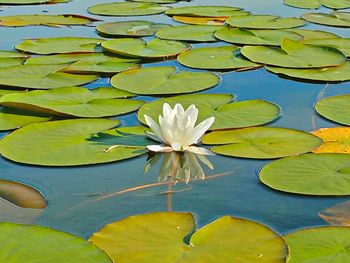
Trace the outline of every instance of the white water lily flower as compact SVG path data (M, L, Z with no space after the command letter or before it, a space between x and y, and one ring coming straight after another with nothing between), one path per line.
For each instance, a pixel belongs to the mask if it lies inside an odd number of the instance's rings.
M164 102L163 109L163 116L159 114L159 125L150 117L144 114L144 117L148 126L149 126L153 133L147 133L152 139L163 143L163 145L150 145L146 147L151 151L158 152L187 151L199 154L213 155L213 153L204 148L192 146L200 142L201 138L214 122L215 118L211 117L203 121L196 126L195 127L198 115L198 110L195 105L188 106L186 112L181 104L176 104L173 110L170 105Z

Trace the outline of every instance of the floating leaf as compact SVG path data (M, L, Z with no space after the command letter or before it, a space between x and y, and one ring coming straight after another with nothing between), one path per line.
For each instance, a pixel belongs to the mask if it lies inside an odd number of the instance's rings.
M350 80L350 63L346 62L339 66L335 67L328 67L316 69L297 69L273 67L269 66L265 68L269 71L274 73L283 75L294 78L301 79L317 81L330 82L334 82L345 81Z
M170 4L177 3L183 0L126 0L128 1L137 2L152 3L166 4ZM182 1L186 1L188 0L184 0Z
M124 90L138 94L152 95L157 94L169 94L190 93L210 88L216 85L220 82L220 78L215 74L207 72L195 72L183 71L177 72L176 67L170 67L163 66L161 67L151 67L128 71L115 75L111 80L112 86ZM140 85L141 81L143 85Z
M12 66L16 66L23 65L23 63L24 63L26 59L20 58L0 58L0 68L4 68Z
M96 27L96 30L100 33L111 36L124 36L129 37L150 36L160 29L164 28L171 27L171 25L156 23L149 21L120 21L116 22L105 23L101 24Z
M88 8L88 12L94 14L98 15L113 16L135 16L150 15L162 13L169 9L169 7L164 6L154 3L129 2L117 2L113 3L100 4L95 5Z
M319 146L322 142L322 140L311 134L301 131L283 128L263 127L254 127L227 131L216 131L205 135L202 141L206 144L213 144L218 145L211 148L214 153L236 157L250 158L263 159L276 158L300 154L308 152Z
M312 30L302 29L296 28L298 29L288 29L288 31L296 33L302 36L303 38L303 40L315 39L334 38L340 38L339 36L333 33L325 31L317 30Z
M308 1L302 0L284 0L284 4L288 5L289 6L306 9L317 9L321 7L321 4L319 0L306 0Z
M10 51L0 50L0 58L24 58L22 59L28 58L28 55L23 53L20 53L16 51Z
M164 263L177 262L227 262L234 258L238 258L243 262L284 262L286 257L287 249L285 243L282 238L266 227L257 223L247 220L226 216L222 217L198 230L192 235L188 243L183 242L187 236L191 234L195 229L195 224L193 216L189 213L161 212L156 213L132 216L117 222L111 223L98 232L93 234L89 240L105 251L117 262L153 262L160 258Z
M66 25L86 25L92 22L99 21L99 20L93 18L77 15L72 14L54 15L48 15L37 14L33 15L28 15L6 16L0 16L0 26L11 27L17 27L33 25L45 25L49 26Z
M344 95L340 95L328 97L321 100L316 103L315 108L318 113L322 116L332 121L350 126L350 94L342 94Z
M182 16L209 17L226 17L235 16L238 14L245 15L249 13L250 12L242 11L241 8L229 6L186 6L184 7L172 8L166 11L166 15L173 16Z
M287 38L296 41L302 39L302 36L296 33L290 31L284 30L249 30L241 28L225 27L215 32L215 37L226 42L237 44L250 45L269 45L280 46L282 39Z
M25 208L40 209L44 209L46 206L46 201L42 194L37 190L31 187L24 184L12 181L4 180L0 180L0 198L4 199L14 205L18 207Z
M70 54L60 54L44 56L36 57L31 58L27 60L25 64L49 64L64 64L71 63L61 71L75 73L94 74L103 73L116 73L127 70L134 69L139 67L139 59L129 59L117 57L118 56L105 55L101 53L89 53L87 54L74 53Z
M218 40L214 36L215 31L223 27L220 26L203 25L186 25L184 26L180 26L164 28L157 31L156 36L161 39L176 40L186 41L201 42L215 42Z
M16 162L30 164L48 166L69 166L105 163L131 158L146 153L145 146L151 143L144 134L145 128L134 129L126 128L113 129L119 122L115 120L103 119L75 119L71 120L54 121L43 123L32 124L15 131L0 140L0 152L4 157ZM113 145L113 149L107 150Z
M110 52L118 54L124 56L142 58L155 58L170 57L175 56L180 53L190 48L190 45L181 42L165 40L155 39L151 40L147 42L142 39L125 38L121 39L108 40L102 43L103 48Z
M318 227L299 230L299 231L285 235L284 238L288 245L290 252L290 257L287 263L305 263L309 262L326 263L344 263L350 261L350 257L348 250L350 243L350 227L332 226L327 226L325 227Z
M178 62L185 66L193 68L204 69L220 70L237 69L242 69L255 68L261 66L251 62L240 57L239 48L234 46L221 46L219 47L205 47L193 49L188 51L184 52L177 57Z
M12 90L0 89L0 98L5 95L8 94L12 93L21 92L21 91L16 90Z
M334 9L345 9L350 8L350 0L319 0L322 5L329 8Z
M13 109L5 107L0 107L0 131L3 131L15 129L25 126L32 123L43 122L49 121L52 118L48 116L47 115L34 113L32 112L15 109Z
M0 261L5 262L71 262L80 260L87 263L112 262L105 253L87 241L79 237L55 230L40 226L26 225L22 225L11 223L0 223L0 243L4 245L0 248Z
M185 108L193 104L199 109L199 114L198 123L207 118L214 116L215 120L214 124L210 127L211 130L220 129L237 128L260 125L270 122L279 117L280 109L277 105L261 100L253 100L229 103L233 96L226 94L192 94L190 95L183 95L169 98L165 98L144 104L140 109L138 113L138 119L145 124L144 117L145 114L156 120L161 113L163 104L168 102L172 107L177 103L181 103Z
M350 27L350 13L342 12L334 12L330 14L318 13L311 13L303 14L301 17L309 22L323 25L339 27Z
M41 54L46 55L44 54L67 53L89 53L96 52L99 45L105 40L101 39L93 38L71 37L60 37L56 38L44 38L25 40L16 46L16 49L26 52L37 54Z
M313 152L318 153L346 153L350 154L350 127L336 127L334 128L325 128L312 132L313 134L317 136L323 140L323 144L319 147L317 149L313 150Z
M260 172L260 180L268 186L276 190L292 193L311 195L350 195L350 182L348 179L350 175L350 155L346 154L328 153L322 153L320 154L306 154L298 156L287 157L273 162L265 166Z
M0 4L3 5L25 5L42 4L51 4L62 3L69 2L72 0L0 0Z
M281 18L277 16L265 15L251 15L247 16L243 16L231 17L226 20L226 23L233 27L247 28L252 29L283 29L299 27L305 25L306 21L302 19L293 17L287 18Z
M185 23L185 24L202 25L224 25L224 23L227 18L228 17L199 17L181 16L173 16L172 19L178 22Z
M324 210L319 213L319 216L330 224L333 225L350 226L350 201L347 201L340 203L328 208Z
M322 46L326 47L330 47L335 48L339 50L345 55L348 57L350 57L350 38L329 38L325 39L314 39L304 40L303 43L311 45Z
M48 89L62 87L81 85L92 82L97 79L97 76L91 75L81 75L64 73L59 71L66 67L65 65L22 65L20 66L15 66L3 68L0 68L0 85L7 86L26 88L37 89Z
M343 53L336 49L335 48L309 45L287 39L284 39L281 44L281 48L261 46L246 46L241 49L241 53L246 57L254 62L264 64L289 68L315 68L331 66L337 66L342 64L345 62L346 58Z
M131 112L137 110L144 102L139 100L121 99L127 96L132 96L132 94L119 90L111 88L99 88L91 90L81 87L66 87L49 90L33 91L22 93L10 94L3 96L0 100L1 105L13 108L26 109L39 112L43 111L55 115L60 114L60 113L78 117L99 117L114 116Z

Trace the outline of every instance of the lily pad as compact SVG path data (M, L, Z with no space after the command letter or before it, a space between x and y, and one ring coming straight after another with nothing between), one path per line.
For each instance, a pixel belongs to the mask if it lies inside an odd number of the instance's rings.
M336 49L331 47L316 46L305 44L288 39L284 39L281 44L281 48L261 46L246 46L241 49L241 53L246 57L254 62L264 64L288 68L316 68L332 66L339 66L345 62L346 58L343 53Z
M301 17L309 22L324 25L338 27L350 27L350 13L342 12L334 12L330 14L320 13L311 13L303 14Z
M325 227L320 227L304 229L285 235L284 238L288 245L290 252L290 257L288 261L290 263L305 263L309 262L326 263L332 262L333 263L342 263L350 261L350 256L348 252L350 241L350 227L332 226L327 226Z
M195 224L193 216L189 213L161 212L156 213L133 216L108 225L98 232L93 234L89 240L105 251L117 262L153 262L160 259L165 263L176 262L227 262L233 258L238 258L243 262L284 262L286 257L287 249L285 243L282 238L266 227L257 223L247 220L226 216L222 217L198 230L192 234L188 243L183 241L195 230Z
M325 31L319 30L311 30L295 28L293 29L288 29L288 31L296 33L302 36L303 38L303 40L320 39L329 38L340 38L339 36L333 33Z
M335 48L339 50L345 55L348 57L350 57L350 38L329 38L325 39L314 39L304 40L303 43L310 45L322 46L327 47L331 47Z
M292 193L310 195L318 195L322 196L326 195L350 195L350 182L348 179L350 175L350 155L346 154L330 153L323 153L319 154L306 154L297 156L287 157L273 162L265 166L260 172L260 180L268 186L276 190Z
M231 17L226 20L226 23L233 27L245 28L252 29L285 29L299 27L305 25L306 21L302 19L293 17L286 18L282 18L277 16L265 15L250 15L246 16L241 16Z
M16 51L0 50L0 58L26 58L30 57L28 55L24 53L20 53Z
M177 57L178 62L187 67L202 69L223 70L245 69L256 68L261 65L246 60L240 56L239 48L234 46L221 46L219 47L205 47L193 49L188 51L184 52Z
M172 4L177 3L183 0L126 0L128 1L137 2L152 3L167 4ZM182 1L186 1L188 0L184 0Z
M69 26L70 25L86 25L99 20L93 18L77 15L72 14L54 15L48 15L37 14L33 15L26 15L4 16L0 16L0 26L11 27L17 27L33 25L41 25L54 26L61 25L59 26L65 25Z
M0 98L5 95L18 92L22 92L21 91L15 90L1 89L0 90Z
M238 12L244 15L245 14L249 13L250 12L242 11L241 8L230 6L187 6L183 7L173 8L166 11L166 15L173 16L175 15L180 16L185 16L206 17L228 17L237 15L237 11Z
M123 99L126 97L133 96L130 93L111 88L99 88L91 90L81 87L66 87L49 90L33 91L22 93L9 94L1 97L0 104L8 107L41 112L47 112L54 115L61 114L79 117L99 117L114 116L131 112L136 110L145 102L138 100Z
M22 225L11 223L0 223L0 242L2 245L0 251L0 261L5 262L45 262L49 263L58 262L69 262L80 260L87 263L112 262L106 254L89 242L79 237L55 230L40 226L26 225Z
M145 128L140 128L136 129L124 128L115 129L115 127L120 121L107 119L74 119L32 124L15 131L0 140L0 153L6 158L16 162L30 164L46 166L73 166L113 162L138 156L146 153L145 146L151 143L144 134ZM107 150L112 146L114 146L112 150Z
M350 201L345 201L328 208L327 208L319 213L319 216L330 224L332 225L345 226L350 226Z
M348 0L310 0L306 1L300 0L284 0L284 4L294 7L308 9L317 9L321 7L321 5L333 9L345 9L350 7L350 1Z
M23 65L26 60L25 58L0 58L0 68L4 68L12 66L16 66Z
M266 101L260 100L250 100L230 103L232 96L225 94L191 94L189 95L183 95L169 98L165 98L144 104L140 109L138 113L138 119L143 123L145 123L144 116L145 114L156 120L161 113L163 104L168 102L172 107L177 103L181 103L186 108L192 104L196 105L199 111L198 123L207 118L214 116L216 120L210 129L213 130L218 129L239 128L264 124L272 121L279 117L280 112L280 108L276 105Z
M220 26L203 25L187 25L183 26L180 26L164 28L157 31L156 36L161 39L176 40L184 41L199 42L215 42L218 40L214 36L215 31L223 27Z
M40 54L45 55L45 54L68 53L92 53L98 51L98 46L105 40L96 38L71 37L59 37L57 38L44 38L25 40L16 46L15 48L22 51L36 54Z
M339 66L335 67L328 67L316 69L296 69L288 68L272 67L273 66L264 67L269 71L278 74L294 78L307 80L329 82L335 82L346 81L350 80L350 63L346 62Z
M119 39L109 40L102 43L102 47L108 51L124 56L130 57L145 58L155 58L170 57L175 56L184 51L190 49L190 45L181 42L165 40L155 39L148 41L148 42L142 39L125 38Z
M316 103L315 108L318 113L322 116L328 119L338 123L344 124L350 126L350 94L342 94L344 95L340 95L328 97L321 100Z
M350 154L350 127L335 127L333 128L325 128L312 132L313 134L317 136L323 140L323 144L319 147L317 149L313 150L313 152L318 153L346 153Z
M156 67L142 68L140 69L127 71L116 75L111 79L112 86L124 90L138 94L150 95L161 94L169 94L190 93L210 88L216 85L220 82L220 78L216 74L207 72L196 72L182 71L178 72L175 67L170 67L163 66L161 67ZM139 85L142 81L142 86Z
M93 14L107 16L135 16L150 15L163 13L170 8L159 4L153 3L131 2L115 2L111 3L101 4L95 5L88 8L88 12Z
M4 131L16 129L27 125L33 123L44 122L48 121L52 118L51 117L46 115L47 114L38 114L33 112L20 110L16 109L13 109L5 107L0 107L0 131Z
M25 5L42 4L51 4L62 3L69 2L72 0L0 0L0 4L3 5Z
M70 73L96 74L103 73L116 73L127 70L134 69L139 67L139 59L132 59L122 58L115 56L107 55L100 53L89 53L87 54L73 53L71 54L60 54L44 56L37 57L33 57L27 60L25 64L49 64L71 64L61 70Z
M284 38L287 38L296 41L302 39L302 36L296 33L290 31L284 30L250 30L241 28L225 27L215 32L215 37L226 42L237 44L248 45L268 45L279 46Z
M97 26L96 29L98 32L109 36L118 36L135 37L139 37L150 36L160 29L170 27L172 26L167 24L162 24L149 21L120 21L116 22L103 23Z
M218 145L211 148L214 153L236 157L262 159L277 158L300 154L308 152L316 148L321 145L322 140L311 134L301 131L283 128L263 127L254 127L227 131L218 131L212 132L204 136L202 140L203 144L211 144Z
M227 18L228 17L199 17L181 16L173 16L172 19L178 22L195 25L213 25L217 26L220 25L224 25Z
M15 66L3 68L0 68L0 85L7 86L26 88L37 89L48 89L62 87L81 85L92 82L98 78L94 75L81 75L65 73L59 71L66 67L65 65L22 65L20 66Z
M37 190L27 185L17 182L5 180L0 180L0 198L5 200L18 207L24 208L39 209L44 209L46 206L46 201L42 194Z

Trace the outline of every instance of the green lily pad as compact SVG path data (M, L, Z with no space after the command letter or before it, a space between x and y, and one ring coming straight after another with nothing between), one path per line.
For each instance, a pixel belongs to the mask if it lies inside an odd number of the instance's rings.
M28 125L32 123L44 122L48 121L52 118L48 116L43 114L39 114L28 111L26 111L15 109L4 107L0 107L0 131L12 130L15 129Z
M340 95L328 97L321 100L316 103L315 108L318 113L322 116L326 118L335 122L350 126L350 94L342 94L344 95Z
M152 3L167 4L172 4L180 2L181 0L126 0L128 1L137 2ZM184 0L183 1L185 1L187 0Z
M93 74L106 73L116 73L127 70L134 69L139 67L139 59L132 59L122 58L115 56L105 55L101 53L89 53L87 54L74 53L70 54L60 54L44 56L37 57L33 57L27 60L25 64L49 64L66 64L71 63L61 71L73 73Z
M316 69L296 69L286 68L274 67L268 66L270 67L264 67L269 71L278 74L283 75L294 78L308 80L328 82L333 82L346 81L350 80L350 63L346 62L339 66L335 67L328 67Z
M44 209L46 206L46 201L42 194L37 190L27 185L17 182L5 180L0 180L0 198L5 200L17 207L23 208L38 209Z
M308 1L302 0L284 0L284 4L288 5L289 6L306 9L317 9L321 7L321 4L319 0L306 0Z
M129 2L116 2L112 3L101 4L95 5L88 8L88 12L94 14L98 15L111 16L135 16L150 15L163 13L170 8L165 6L154 3Z
M30 57L26 54L17 52L18 51L10 51L4 50L0 50L0 58L26 58Z
M177 72L176 67L170 67L163 66L161 67L151 67L128 71L115 75L111 80L112 86L124 90L138 94L150 95L161 94L169 94L190 93L210 88L216 85L220 82L220 78L216 74L207 72L195 72L183 71ZM143 85L140 85L141 81Z
M23 65L26 60L25 58L0 58L0 68L4 68L12 66L16 66Z
M145 128L141 127L136 129L126 128L115 129L114 127L118 125L119 121L107 119L74 119L32 124L15 131L0 140L0 153L6 158L16 162L30 164L46 166L72 166L105 163L122 160L138 156L146 153L145 146L152 143L144 134ZM113 145L113 149L107 150Z
M282 238L266 227L257 223L248 220L225 216L218 219L193 233L195 229L195 224L193 216L188 213L162 212L139 215L129 217L120 221L111 223L92 235L89 240L109 254L114 261L119 262L154 262L160 259L163 263L178 262L228 262L233 259L238 259L242 262L281 262L285 262L285 258L287 253L287 248ZM183 241L191 234L188 244Z
M322 140L312 134L296 130L283 128L265 127L253 127L226 131L218 131L212 132L204 136L202 140L203 144L213 144L218 145L211 148L214 153L236 157L251 158L262 159L277 158L300 154L308 152L316 148L322 144Z
M0 17L0 26L11 27L17 27L33 25L45 25L49 26L66 25L86 25L99 20L93 18L77 15L72 14L54 15L48 15L37 14L33 15L25 15L3 16Z
M317 68L331 66L338 66L344 63L346 59L343 53L336 49L331 47L315 46L305 44L288 39L284 39L281 44L281 48L261 46L246 46L241 49L241 53L246 57L254 62L281 67L292 68Z
M183 16L172 16L172 19L178 22L186 24L195 25L210 25L219 26L224 25L225 21L228 18L226 17L211 17ZM237 13L241 12L242 11L237 11Z
M285 18L281 18L277 16L265 15L250 15L246 16L229 17L226 21L226 23L233 27L236 27L252 29L285 29L299 27L305 25L306 21L302 19L293 17Z
M0 89L0 98L5 95L13 93L21 92L22 91L14 90Z
M64 114L79 117L99 117L114 116L131 112L136 110L145 102L138 100L123 99L132 95L133 94L112 88L99 88L91 90L81 87L65 87L49 90L32 91L21 93L9 94L0 98L0 104L8 107L41 112L48 112L53 115Z
M45 262L49 263L58 262L71 262L80 260L89 263L105 263L112 262L106 254L89 242L79 237L55 230L40 226L26 225L22 225L11 223L0 223L0 242L2 245L0 251L0 261L5 262Z
M185 26L180 26L164 28L157 31L156 36L161 39L176 40L184 41L199 42L215 42L218 40L214 36L215 31L220 29L223 26L201 25L183 25Z
M229 6L186 6L184 7L173 8L166 11L166 15L173 16L189 16L210 17L228 17L237 15L237 11L243 15L250 12L242 11L241 8Z
M100 44L104 41L103 39L93 38L71 37L59 37L57 38L44 38L25 40L16 46L15 48L22 51L37 54L48 55L46 54L67 53L92 53L97 51Z
M303 14L301 17L309 22L324 25L338 27L350 27L350 13L342 12L334 12L330 14L318 13L311 13Z
M0 4L3 5L25 5L42 4L51 4L62 3L69 2L72 0L0 0Z
M350 0L319 0L323 6L328 7L326 8L337 9L345 9L350 8Z
M222 70L246 69L255 68L259 67L260 65L249 61L242 58L239 52L239 48L234 46L222 46L218 47L205 47L193 49L188 51L184 52L177 57L178 62L185 66L193 68L203 69Z
M190 45L181 42L165 40L155 39L151 40L147 42L142 39L125 38L119 39L109 40L102 43L102 47L108 51L114 53L124 56L130 57L145 58L155 58L170 57L175 56L180 53L190 48Z
M326 39L316 39L304 40L303 43L311 45L330 47L331 47L335 48L339 50L348 57L350 57L350 38L330 38Z
M149 21L120 21L116 22L103 23L97 26L96 30L100 33L111 36L116 36L137 37L150 36L160 29L165 28L171 27L171 25L157 23Z
M138 112L138 119L143 123L145 123L144 116L145 114L158 121L158 117L162 112L162 107L164 103L169 103L172 107L177 103L181 103L186 108L192 104L196 105L199 111L198 123L203 120L210 117L215 117L215 121L210 129L213 130L218 129L239 128L264 124L272 121L279 117L280 112L280 108L276 105L266 101L260 100L250 100L230 103L232 96L225 94L190 94L167 98L160 99L143 105Z
M3 68L0 68L0 85L7 86L26 88L37 89L48 89L62 87L81 85L92 82L98 78L94 75L81 75L65 73L59 71L66 67L65 65L22 65L20 66L15 66Z
M292 193L310 195L350 195L350 182L348 179L350 175L350 154L330 153L322 153L320 154L306 154L298 156L287 157L273 162L265 166L260 172L260 180L268 186L276 190Z
M332 262L333 263L342 263L350 261L350 256L348 252L350 244L350 227L334 226L326 226L324 227L319 227L304 229L285 235L284 238L288 245L290 252L290 257L287 263L305 263L309 262L326 263Z
M294 29L289 29L287 30L298 34L302 36L303 38L303 40L315 39L334 38L340 38L339 36L333 33L325 31L319 30L313 30L301 29L298 28Z
M286 38L291 39L295 41L302 39L302 36L296 33L290 31L284 30L250 30L241 28L225 27L215 32L215 37L226 42L237 44L248 45L267 45L280 46L282 39Z

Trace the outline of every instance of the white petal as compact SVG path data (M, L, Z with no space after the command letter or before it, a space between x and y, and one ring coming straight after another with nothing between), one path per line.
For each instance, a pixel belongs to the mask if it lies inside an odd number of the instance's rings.
M198 143L200 139L209 128L214 123L215 119L214 117L211 117L203 121L194 128L191 137L189 137L189 144L193 144Z
M157 137L164 142L164 137L162 135L161 129L159 125L150 117L146 115L144 115L145 120L147 124Z
M198 114L198 110L194 104L193 104L189 106L185 113L187 119L190 120L191 125L192 129L194 127L197 120Z
M171 114L172 110L171 106L167 103L164 103L163 106L163 116L165 119L169 119L168 118Z
M153 133L149 132L145 132L146 135L153 140L157 141L158 142L163 143L165 142Z
M175 143L177 142L171 144L171 148L175 151L183 151L182 146L180 143Z
M209 155L215 155L214 153L209 150L205 148L192 146L190 146L184 149L185 150L196 154Z
M149 145L148 144L147 149L154 152L170 152L174 150L172 148L168 146L154 145Z

